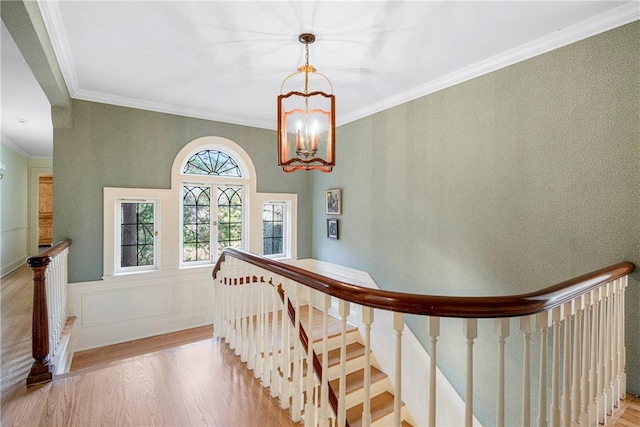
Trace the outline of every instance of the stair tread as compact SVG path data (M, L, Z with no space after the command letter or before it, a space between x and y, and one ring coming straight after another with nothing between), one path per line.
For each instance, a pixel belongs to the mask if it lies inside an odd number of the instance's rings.
M346 359L347 361L363 356L365 351L365 347L361 344L357 342L346 345ZM340 363L340 359L341 349L339 348L328 351L328 363L327 361L329 367L334 366ZM321 362L323 355L321 352L317 352L318 357Z
M347 395L351 393L364 387L364 375L365 373L364 368L361 369L347 375L346 378L346 393ZM373 384L386 378L387 376L386 374L373 366L371 366L371 379L370 383ZM335 391L337 395L339 392L339 378L330 381L331 386Z
M370 399L371 417L371 421L372 423L393 412L394 406L394 395L386 391ZM349 422L350 426L355 427L360 426L362 422L363 403L360 403L346 410L346 417ZM401 406L405 406L403 402Z

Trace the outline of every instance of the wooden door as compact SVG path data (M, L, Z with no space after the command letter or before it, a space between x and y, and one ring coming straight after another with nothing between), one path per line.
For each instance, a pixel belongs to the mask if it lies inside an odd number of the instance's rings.
M44 246L51 245L53 235L52 230L53 208L53 176L41 176L39 179L39 201L38 205L39 217L39 235L38 246Z

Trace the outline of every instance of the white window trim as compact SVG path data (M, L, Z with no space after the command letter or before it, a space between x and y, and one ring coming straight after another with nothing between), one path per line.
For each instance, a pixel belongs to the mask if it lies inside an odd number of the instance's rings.
M160 206L159 200L155 198L139 198L123 197L117 199L115 203L115 235L114 242L115 250L114 261L116 274L124 273L145 272L154 271L159 269L159 264L160 242L158 238L160 226L158 213ZM121 264L121 232L122 226L121 203L152 203L154 206L154 225L153 264L151 265L124 267Z
M279 259L297 259L297 194L283 193L257 193L255 203L259 211L258 220L260 224L255 226L259 231L259 239L255 238L258 247L252 247L251 252L263 254L262 207L264 203L285 203L286 207L283 235L285 235L284 247L285 251L284 255L264 255L270 258Z

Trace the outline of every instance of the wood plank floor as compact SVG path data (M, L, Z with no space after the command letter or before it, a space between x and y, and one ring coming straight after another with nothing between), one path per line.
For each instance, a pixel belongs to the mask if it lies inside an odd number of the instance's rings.
M27 266L2 278L0 300L2 320L2 396L0 425L5 426L148 426L153 425L176 426L295 426L288 411L281 410L277 401L271 398L268 392L223 341L210 338L199 342L57 376L52 383L26 389L25 379L31 365L31 316L32 292L31 273Z

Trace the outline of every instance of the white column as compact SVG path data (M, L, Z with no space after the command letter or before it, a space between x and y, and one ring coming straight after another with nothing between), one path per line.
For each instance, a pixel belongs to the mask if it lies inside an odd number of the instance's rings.
M304 407L304 416L305 426L311 426L315 424L315 410L316 408L313 402L313 393L315 382L315 377L313 361L313 345L314 339L313 335L314 331L313 322L313 314L314 308L313 303L314 295L316 291L311 288L306 288L308 304L308 325L307 329L308 343L306 350L306 362L307 366L306 381L306 403Z
M331 305L331 298L328 294L323 294L320 304L320 308L323 314L322 350L322 372L320 398L320 410L319 425L322 427L327 427L329 423L328 378L328 311Z
M626 378L626 352L625 329L625 298L626 288L628 284L628 276L624 276L621 280L620 303L620 326L619 330L620 352L620 364L619 368L620 374L620 393L622 398L625 398L627 393Z
M571 318L574 313L574 306L573 301L564 304L564 320L563 324L564 332L563 356L562 385L562 405L561 409L562 419L562 424L565 426L570 426L571 422L571 337Z

